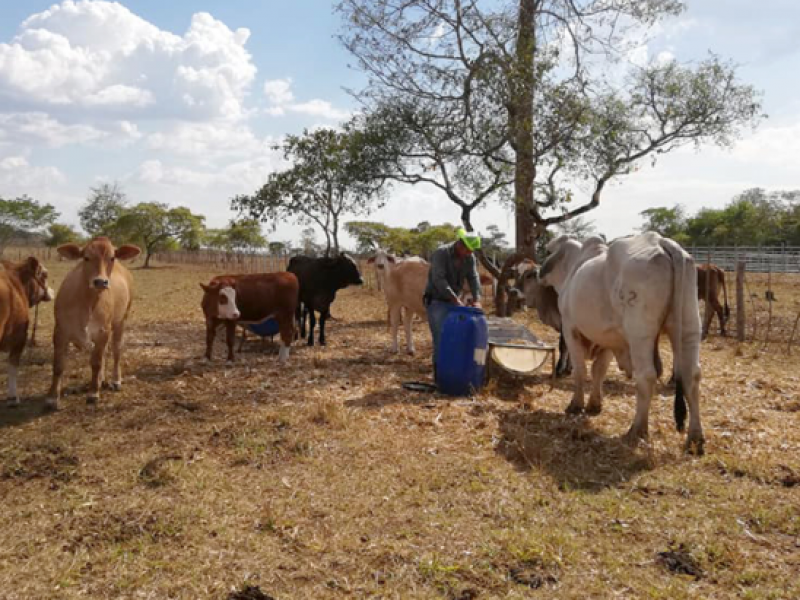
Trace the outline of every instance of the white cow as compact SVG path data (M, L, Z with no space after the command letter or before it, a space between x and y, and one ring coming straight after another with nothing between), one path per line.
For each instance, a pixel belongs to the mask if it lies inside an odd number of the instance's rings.
M607 245L601 238L591 237L582 244L563 235L547 245L549 255L540 272L540 281L557 289L564 334L572 361L576 388L567 413L581 413L584 409L585 358L592 358L592 389L586 410L587 414L598 414L602 408L602 383L612 357L616 354L621 367L632 370L637 387L637 406L633 425L624 437L630 444L647 437L649 407L657 379L656 350L660 332L666 332L673 346L676 381L675 416L678 431L683 430L688 400L690 418L687 445L689 451L702 454L704 441L699 412L699 392L700 376L699 351L701 327L697 297L697 276L693 260L675 241L650 233L618 239Z
M367 262L374 265L385 296L388 308L388 317L392 338L392 352L397 353L399 349L398 340L398 331L401 319L405 325L407 353L414 355L415 351L412 334L412 325L414 314L426 320L426 312L423 302L423 297L430 266L424 259L417 257L398 258L379 249Z

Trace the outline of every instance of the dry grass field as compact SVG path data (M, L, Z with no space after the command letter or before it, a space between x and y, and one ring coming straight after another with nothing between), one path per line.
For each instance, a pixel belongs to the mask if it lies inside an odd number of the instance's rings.
M420 356L389 355L384 302L376 290L347 289L336 302L327 349L295 347L287 368L277 367L277 350L251 342L233 366L226 366L220 339L214 363L203 363L204 335L198 284L213 273L197 268L163 266L134 272L138 294L129 321L124 391L104 392L97 407L84 403L89 357L72 350L61 411L42 415L43 397L50 382L52 307L42 307L38 347L26 350L20 380L23 408L0 408L0 599L237 598L444 598L454 600L509 598L799 598L800 589L800 347L787 356L785 342L742 344L713 335L703 345L702 414L708 442L704 458L686 456L672 422L672 396L662 385L651 409L651 444L632 449L618 441L633 417L633 385L611 366L603 414L589 419L564 415L573 384L561 380L551 389L548 377L494 379L476 399L456 399L402 390L401 382L429 378L429 334L417 323ZM800 280L784 279L774 291L784 307L800 299ZM50 262L56 288L70 264ZM523 314L542 337L554 337Z

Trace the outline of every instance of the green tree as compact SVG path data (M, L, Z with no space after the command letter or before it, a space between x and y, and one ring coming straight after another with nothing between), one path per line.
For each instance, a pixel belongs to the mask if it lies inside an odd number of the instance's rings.
M56 247L63 244L73 242L77 242L80 240L80 236L76 230L71 226L65 224L53 223L48 228L49 235L45 241L45 244L49 247Z
M685 235L685 230L687 223L687 219L684 208L681 205L677 204L671 208L665 207L658 207L650 208L640 212L640 216L645 220L640 228L640 232L655 231L663 236L675 239L678 235Z
M482 247L487 257L496 257L500 263L505 259L510 250L506 234L496 225L489 225L483 233Z
M319 244L317 244L314 229L310 227L302 229L299 248L303 255L313 257L319 255L321 250Z
M267 242L261 231L261 226L259 221L251 219L230 220L227 228L207 230L205 242L208 246L225 250L229 252L253 252L266 246Z
M27 237L38 234L42 234L44 229L50 225L58 218L59 214L51 204L43 204L27 196L27 195L12 199L0 198L0 256L9 242L18 237Z
M556 229L559 235L567 235L582 241L590 237L598 234L595 224L584 217L576 217L568 221L561 222L556 225Z
M266 184L252 196L237 196L232 201L232 207L240 213L271 224L273 228L289 219L308 225L316 225L322 230L326 240L326 255L332 250L338 253L340 249L339 235L342 217L349 214L366 214L383 204L386 179L379 172L380 151L371 146L372 142L351 122L341 130L328 129L306 130L299 136L288 136L283 146L285 157L294 165L288 170L271 174Z
M105 236L113 237L113 228L128 206L127 196L118 182L104 183L96 187L90 188L90 193L84 205L79 209L78 214L81 226L90 237Z
M145 260L144 267L148 269L153 254L175 246L187 249L195 249L199 247L204 233L204 217L193 213L186 207L169 208L165 203L140 203L126 210L119 218L113 228L116 237L141 244L145 251Z
M289 242L278 241L268 242L268 248L270 255L275 256L284 256L288 255L291 251L291 247Z
M389 237L392 228L382 223L371 222L367 221L352 221L345 224L345 231L356 240L356 252L359 254L368 254L386 246L386 242Z

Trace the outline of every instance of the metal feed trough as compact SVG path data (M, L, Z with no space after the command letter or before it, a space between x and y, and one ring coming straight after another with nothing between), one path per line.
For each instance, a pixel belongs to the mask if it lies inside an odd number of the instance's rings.
M515 375L529 375L539 372L549 357L551 366L552 377L555 378L555 346L544 343L523 325L508 318L504 318L487 316L487 320L489 336L489 351L491 362L499 366L506 371Z

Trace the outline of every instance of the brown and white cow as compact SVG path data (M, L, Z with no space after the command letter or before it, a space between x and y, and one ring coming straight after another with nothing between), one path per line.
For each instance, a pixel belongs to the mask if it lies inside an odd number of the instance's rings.
M293 273L281 272L238 275L224 275L213 278L209 284L199 284L204 292L201 304L206 321L206 359L211 360L216 331L221 325L225 325L229 362L234 361L234 347L236 326L261 322L272 317L278 322L281 341L279 360L283 364L289 359L289 349L294 338L296 309L298 304L299 284L297 277Z
M594 415L602 410L602 383L612 357L616 354L621 365L628 364L635 379L637 391L636 416L625 438L629 443L647 437L649 408L657 378L656 351L658 338L662 331L668 334L673 347L676 381L675 418L678 431L683 430L688 400L690 418L687 449L699 453L703 452L703 436L699 411L700 366L699 362L700 322L697 295L697 277L693 259L675 241L650 233L618 239L609 244L597 237L590 238L582 244L563 235L547 245L549 254L540 272L540 282L554 287L559 295L559 308L575 380L575 394L566 412L577 413L584 411L584 394L585 358L592 358L592 389L586 412Z
M83 248L73 243L61 245L57 249L60 256L68 260L78 261L77 265L69 272L61 285L55 300L55 328L53 337L54 351L52 384L46 400L48 409L57 409L61 393L61 383L70 343L82 350L91 350L91 363L92 375L86 402L93 403L98 401L104 370L104 359L107 346L110 339L113 354L112 389L119 390L122 385L121 358L125 322L132 303L132 274L118 261L134 259L142 251L136 246L126 244L116 249L108 238L98 237L87 243Z
M21 263L15 263L3 260L2 264L5 270L0 272L0 351L9 351L8 384L8 405L13 406L19 405L17 386L17 378L20 359L27 341L29 320L29 308L36 306L39 302L53 300L53 291L47 284L48 271L35 257L30 257Z
M707 337L713 316L717 315L720 325L720 332L722 336L726 336L725 326L730 316L725 278L725 272L718 266L711 264L697 264L698 299L705 302L707 297L710 307L706 307L706 318L703 323L702 338ZM720 288L722 289L724 306L720 304L719 293Z

